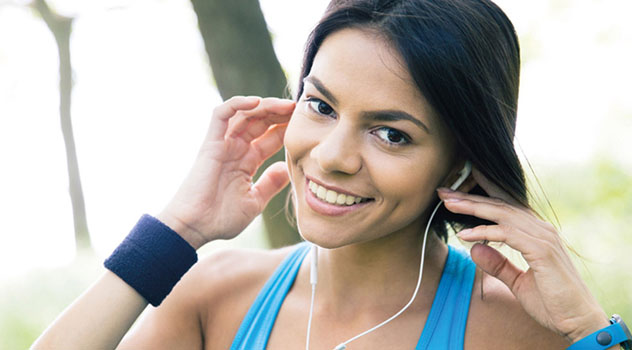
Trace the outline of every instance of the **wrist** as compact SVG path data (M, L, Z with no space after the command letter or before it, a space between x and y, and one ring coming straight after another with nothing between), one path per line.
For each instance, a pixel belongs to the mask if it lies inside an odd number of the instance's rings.
M181 278L197 261L198 257L193 247L177 233L163 222L148 214L143 214L134 227L121 243L104 262L104 266L118 276L134 289L150 303L154 306L158 306Z
M597 313L596 315L589 319L575 330L567 335L568 340L572 343L574 343L583 338L601 329L610 325L608 317L603 313Z
M199 232L195 230L185 223L180 220L175 216L171 214L165 210L164 210L154 217L166 225L181 236L184 240L196 250L203 246L207 241Z
M608 320L608 325L597 330L579 339L574 339L573 343L566 350L609 350L622 348L626 350L632 350L632 335L630 331L619 315L615 314Z

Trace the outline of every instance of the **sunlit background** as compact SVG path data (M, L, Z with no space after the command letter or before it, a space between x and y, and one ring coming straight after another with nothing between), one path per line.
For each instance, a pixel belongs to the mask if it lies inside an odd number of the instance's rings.
M99 275L102 261L113 250L143 213L157 214L169 200L188 171L206 130L213 107L220 102L191 3L182 0L110 1L50 0L49 4L60 14L75 17L71 45L73 71L72 120L90 233L97 256L75 257L74 236L64 147L59 118L58 56L54 38L42 19L28 6L29 2L0 0L0 253L0 349L26 348L55 316ZM632 3L627 0L498 0L498 4L509 14L521 39L523 62L517 144L532 165L555 212L546 211L551 219L559 218L563 235L583 258L577 261L582 273L608 313L620 313L632 318L632 307L628 299L632 292L631 230L626 222L632 215L632 56ZM278 57L295 88L304 41L326 6L327 0L260 0ZM236 241L212 243L199 254L225 246L265 247L257 219Z

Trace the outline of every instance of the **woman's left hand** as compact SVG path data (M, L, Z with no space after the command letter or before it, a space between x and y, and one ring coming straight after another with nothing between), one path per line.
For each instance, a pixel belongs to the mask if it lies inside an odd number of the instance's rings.
M461 231L457 236L466 241L473 242L486 240L492 242L501 242L520 252L530 267L524 272L494 248L481 244L476 244L471 251L472 259L481 269L505 283L510 289L527 313L542 325L566 337L569 341L574 342L608 325L608 320L603 310L580 277L569 256L555 227L549 223L541 220L533 211L521 205L500 188L493 184L474 168L472 175L476 181L491 197L486 197L445 189L438 189L439 197L445 201L446 208L452 212L460 214L471 215L497 223L497 225L484 225Z

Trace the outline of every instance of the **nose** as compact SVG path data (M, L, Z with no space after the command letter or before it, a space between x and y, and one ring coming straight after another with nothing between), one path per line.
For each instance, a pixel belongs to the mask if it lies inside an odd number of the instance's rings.
M312 148L310 155L317 163L323 172L338 172L348 174L356 174L362 168L361 143L352 126L341 122L338 122L325 134L320 139L317 145Z

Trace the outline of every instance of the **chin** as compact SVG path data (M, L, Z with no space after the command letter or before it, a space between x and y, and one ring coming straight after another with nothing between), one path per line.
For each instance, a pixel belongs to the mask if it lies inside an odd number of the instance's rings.
M355 230L342 230L339 224L335 224L324 222L320 220L305 220L301 221L299 218L297 225L300 235L304 240L326 249L335 249L369 241L372 239L366 236L366 228Z
M322 248L331 249L339 248L354 243L347 236L335 230L327 230L321 225L317 225L301 224L300 221L297 225L301 236L304 240L314 244Z

